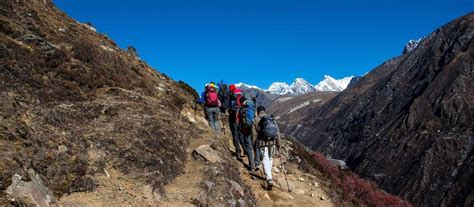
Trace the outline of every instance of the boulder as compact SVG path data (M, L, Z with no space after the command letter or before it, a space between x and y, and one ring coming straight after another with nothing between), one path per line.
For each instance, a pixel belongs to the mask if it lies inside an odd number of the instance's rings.
M218 152L210 147L210 145L202 145L200 146L194 150L193 155L193 157L197 159L201 158L209 162L214 163L218 162L222 162L224 161L221 157Z
M7 188L5 192L9 200L16 205L23 206L33 206L46 207L50 206L56 202L56 200L53 194L43 183L39 175L33 170L29 168L28 173L30 181L22 181L22 176L17 174L13 175L12 180L12 184Z
M233 190L237 192L243 197L245 194L245 192L241 185L235 181L231 180L228 180L228 181L231 185Z
M302 189L297 189L293 192L295 192L295 194L300 195L304 195L305 193L306 192Z

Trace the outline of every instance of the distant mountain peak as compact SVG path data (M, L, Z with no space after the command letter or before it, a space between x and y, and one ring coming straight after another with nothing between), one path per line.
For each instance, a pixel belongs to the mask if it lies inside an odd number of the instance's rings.
M340 79L336 79L328 75L324 75L324 80L314 86L317 91L341 91L345 89L353 78L354 76L347 77Z
M420 38L415 40L414 39L410 40L406 43L404 47L403 54L405 54L412 51L416 48L418 47L419 43L425 39L425 37Z
M302 78L296 78L292 84L291 83L290 87L293 92L292 94L295 95L300 95L316 91L314 87L309 82Z
M244 89L253 89L251 88L255 89L264 91L262 89L258 87L253 85L249 85L244 83L236 83L238 84L234 84L239 88Z
M287 94L291 94L292 92L291 88L287 83L283 82L275 82L271 84L267 91L269 92L269 93L282 95Z
M328 92L341 91L345 89L354 76L347 77L340 79L336 79L328 75L325 75L323 80L315 86L314 86L303 78L296 78L290 85L284 82L273 82L266 92L273 94L282 95L300 95L313 92L320 91Z

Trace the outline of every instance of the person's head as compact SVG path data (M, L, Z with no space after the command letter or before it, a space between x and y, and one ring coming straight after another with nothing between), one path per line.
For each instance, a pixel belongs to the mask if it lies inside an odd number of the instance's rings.
M209 82L207 85L209 86L207 87L215 87L215 84L213 82Z
M262 111L265 112L265 110L266 110L264 106L260 106L257 108L257 112L259 115Z
M247 99L243 96L241 96L239 102L243 104L244 104L244 103Z
M232 93L238 88L233 84L229 86L230 93L231 91Z

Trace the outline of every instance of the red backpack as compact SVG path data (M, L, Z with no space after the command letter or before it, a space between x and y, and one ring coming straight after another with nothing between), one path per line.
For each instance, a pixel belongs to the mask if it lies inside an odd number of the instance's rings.
M241 104L242 92L240 90L236 92L235 91L234 97L235 95L236 103L235 101L235 106L239 108L244 105L243 104L242 102Z
M215 88L211 86L206 89L206 98L205 105L208 107L217 107L219 104L218 98L218 94Z

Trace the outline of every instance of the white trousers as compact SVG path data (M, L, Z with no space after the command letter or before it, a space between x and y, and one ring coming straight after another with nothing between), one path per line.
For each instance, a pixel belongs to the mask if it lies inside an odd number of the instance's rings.
M270 147L262 147L258 150L260 154L260 159L262 159L262 162L266 179L267 180L272 180L272 168L273 160L272 156L274 153L274 147L272 146Z

